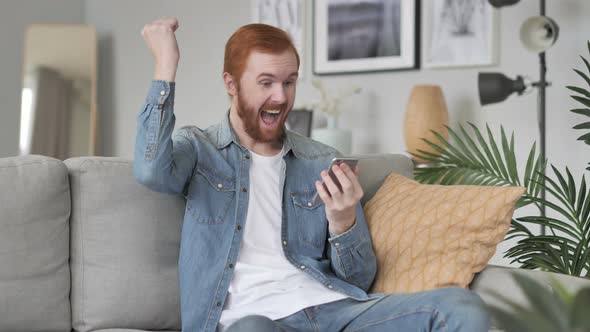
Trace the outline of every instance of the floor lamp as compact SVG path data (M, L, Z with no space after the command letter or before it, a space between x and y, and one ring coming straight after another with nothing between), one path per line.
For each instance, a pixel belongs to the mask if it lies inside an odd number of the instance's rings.
M549 17L545 16L546 8L545 0L540 0L540 16L534 16L527 19L522 25L520 31L520 38L523 45L526 49L539 55L539 80L536 82L531 82L519 75L515 79L511 79L500 73L478 73L478 86L480 102L482 106L493 103L501 102L514 92L520 95L531 89L536 88L538 93L537 102L539 131L540 135L540 154L541 160L545 160L545 135L546 125L545 121L546 89L550 84L546 79L547 68L545 55L545 51L555 43L558 37L559 28L556 22ZM489 3L496 8L516 4L520 0L488 0ZM545 206L541 205L541 215L545 217ZM541 234L545 236L545 226L541 226ZM545 199L545 191L542 186L541 197Z

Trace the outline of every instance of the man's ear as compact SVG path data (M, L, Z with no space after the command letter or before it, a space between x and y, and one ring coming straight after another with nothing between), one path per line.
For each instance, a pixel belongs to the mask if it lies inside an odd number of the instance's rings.
M224 72L223 75L224 84L227 92L230 96L236 96L237 94L237 83L235 79L232 75L227 72Z

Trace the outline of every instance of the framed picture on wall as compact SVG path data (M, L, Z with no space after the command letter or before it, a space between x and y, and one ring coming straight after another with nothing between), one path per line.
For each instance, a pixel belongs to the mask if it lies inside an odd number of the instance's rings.
M310 137L311 133L312 126L313 110L298 109L294 109L289 112L288 117L286 121L286 128L306 137Z
M424 0L422 4L424 9L423 44L423 67L428 68L479 66L492 65L496 63L497 43L496 39L497 11L485 0L460 1L456 0Z
M305 57L303 52L304 36L305 0L253 0L252 13L252 18L254 23L262 23L274 26L283 29L289 34L299 54L301 63ZM300 69L299 73L301 78L302 71L300 63Z
M313 70L315 74L342 74L360 72L417 69L419 65L418 60L419 12L417 0L315 0L313 11Z

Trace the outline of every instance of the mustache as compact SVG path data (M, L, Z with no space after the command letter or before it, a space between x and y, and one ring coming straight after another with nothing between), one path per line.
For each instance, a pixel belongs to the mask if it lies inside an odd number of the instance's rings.
M261 108L260 110L262 111L275 110L280 110L281 112L287 109L287 103L284 103L280 104L264 104Z

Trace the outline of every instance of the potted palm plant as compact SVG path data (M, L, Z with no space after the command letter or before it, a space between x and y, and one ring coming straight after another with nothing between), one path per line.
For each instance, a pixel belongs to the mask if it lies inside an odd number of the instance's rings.
M540 211L542 206L560 217L551 217L542 215L531 215L513 219L507 239L518 239L517 244L505 252L504 256L512 259L512 263L519 263L521 268L542 270L583 277L590 278L590 192L584 176L577 182L568 168L562 171L551 165L551 175L545 173L546 161L541 159L537 153L535 144L530 150L523 176L518 172L514 146L514 135L508 137L502 127L499 140L495 138L490 128L486 125L485 134L471 123L467 129L461 125L457 131L448 128L451 140L444 139L440 134L433 132L439 142L423 140L431 147L440 153L440 155L420 150L413 155L428 162L426 166L415 169L415 179L424 183L487 185L504 185L527 186L527 191L517 204L517 208L534 204ZM566 86L571 91L575 93L571 96L582 106L570 111L590 118L590 64L587 59L581 56L586 71L573 69L586 82L586 87ZM578 139L590 145L590 121L576 125L573 129L586 131ZM529 225L542 225L549 231L544 235L533 234L529 229ZM542 187L548 195L547 199L539 196ZM590 41L587 45L590 55Z

